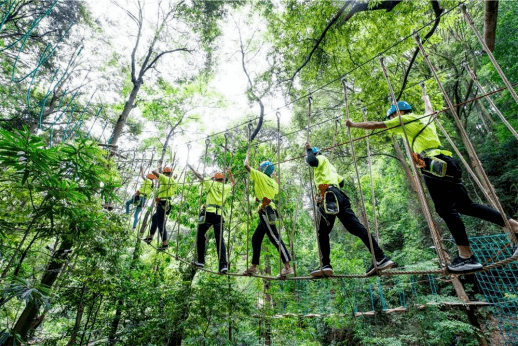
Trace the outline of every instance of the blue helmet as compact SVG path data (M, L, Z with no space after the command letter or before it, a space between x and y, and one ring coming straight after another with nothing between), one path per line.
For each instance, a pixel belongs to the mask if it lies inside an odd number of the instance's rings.
M397 105L400 111L404 111L407 110L412 111L412 108L410 104L405 101L399 101ZM394 113L396 112L396 108L395 105L393 105L387 110L386 117L388 118Z
M263 161L260 165L261 171L267 175L270 176L274 171L274 166L272 162L268 161Z
M315 153L315 155L320 152L320 149L318 147L314 146L313 148L312 146L312 151L314 155Z

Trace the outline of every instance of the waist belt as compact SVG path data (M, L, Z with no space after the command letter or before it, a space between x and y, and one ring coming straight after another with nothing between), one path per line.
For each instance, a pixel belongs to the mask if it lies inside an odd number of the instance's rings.
M147 198L147 194L141 193L138 195L141 196L145 198Z
M222 207L218 205L214 204L210 204L206 205L207 208L212 207L216 208L217 209L221 209Z
M437 150L441 150L438 148L428 148L430 149L426 149L419 154L420 156L424 157L428 157L430 152Z

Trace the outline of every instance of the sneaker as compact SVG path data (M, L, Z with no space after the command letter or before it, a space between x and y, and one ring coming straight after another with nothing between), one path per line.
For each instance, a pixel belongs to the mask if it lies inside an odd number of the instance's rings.
M204 267L204 263L198 262L199 261L194 261L192 264L197 267L202 268Z
M394 264L394 262L390 260L390 258L386 256L384 256L384 257L377 261L376 265L378 270L390 269ZM366 271L366 275L369 276L375 273L375 267L373 263Z
M132 230L135 231L136 229L135 225L133 228L132 226Z
M141 240L148 244L150 244L152 242L152 238L147 237L145 238L144 238Z
M163 251L167 249L168 248L168 244L163 244L157 248L157 251Z
M244 275L252 275L257 274L258 271L256 267L251 267L247 269L241 274Z
M224 274L228 273L228 269L227 266L223 266L219 271L220 274ZM203 264L202 265L203 267Z
M466 272L470 271L479 270L483 268L482 264L478 262L478 261L474 255L473 254L470 258L466 259L464 259L459 256L453 259L451 263L448 267L449 271L454 272Z
M280 273L278 274L277 278L285 277L289 275L293 275L294 274L294 270L293 267L291 267L287 269L286 268L282 268Z
M331 265L325 265L321 267L318 267L309 274L314 277L333 276L333 270Z

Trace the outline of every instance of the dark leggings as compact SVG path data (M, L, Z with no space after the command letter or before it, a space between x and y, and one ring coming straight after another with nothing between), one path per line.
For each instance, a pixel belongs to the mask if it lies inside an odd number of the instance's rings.
M330 242L329 235L333 227L337 216L348 232L360 238L370 253L370 247L369 234L365 227L360 222L351 208L350 201L347 195L342 191L334 186L327 188L336 195L339 206L339 213L336 215L327 215L322 207L319 208L321 215L320 219L318 237L322 258L322 265L330 265ZM375 256L378 261L383 258L384 254L375 239L371 237ZM326 198L332 198L332 194L327 193Z
M460 214L471 216L488 221L503 227L505 223L504 219L498 211L488 206L475 203L470 198L464 185L461 180L462 172L461 167L455 158L446 156L441 154L436 157L447 163L447 168L446 175L454 178L454 180L448 177L440 178L423 174L425 182L435 206L436 211L445 222L455 241L458 246L469 246L469 241L466 233L465 226L461 218ZM428 167L431 160L427 158L425 161Z
M205 254L206 246L205 237L206 233L212 225L214 229L214 234L216 242L216 249L219 259L219 265L220 269L227 265L226 256L226 252L224 240L223 235L224 225L224 221L221 215L218 215L212 212L206 212L206 218L205 223L198 225L197 236L197 241L198 263L205 263Z
M166 217L166 212L165 208L167 208L167 201L160 201L157 205L156 213L152 216L152 220L150 232L150 238L154 238L153 237L157 229L157 227L162 238L162 242L167 240L167 231L165 227Z
M264 211L260 211L259 214L259 223L252 237L252 243L253 253L252 264L257 265L259 264L261 248L261 245L266 233L271 242L277 249L279 252L279 242L280 244L280 253L282 262L285 263L290 261L290 257L287 249L283 241L279 239L279 234L275 225L267 224L264 219L266 215ZM268 206L267 208L272 208Z

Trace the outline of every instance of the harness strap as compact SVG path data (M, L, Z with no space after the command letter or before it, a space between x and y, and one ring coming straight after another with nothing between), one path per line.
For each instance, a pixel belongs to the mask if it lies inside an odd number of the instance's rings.
M205 206L208 208L209 207L213 207L217 209L221 209L222 207L219 205L213 204L209 204Z

